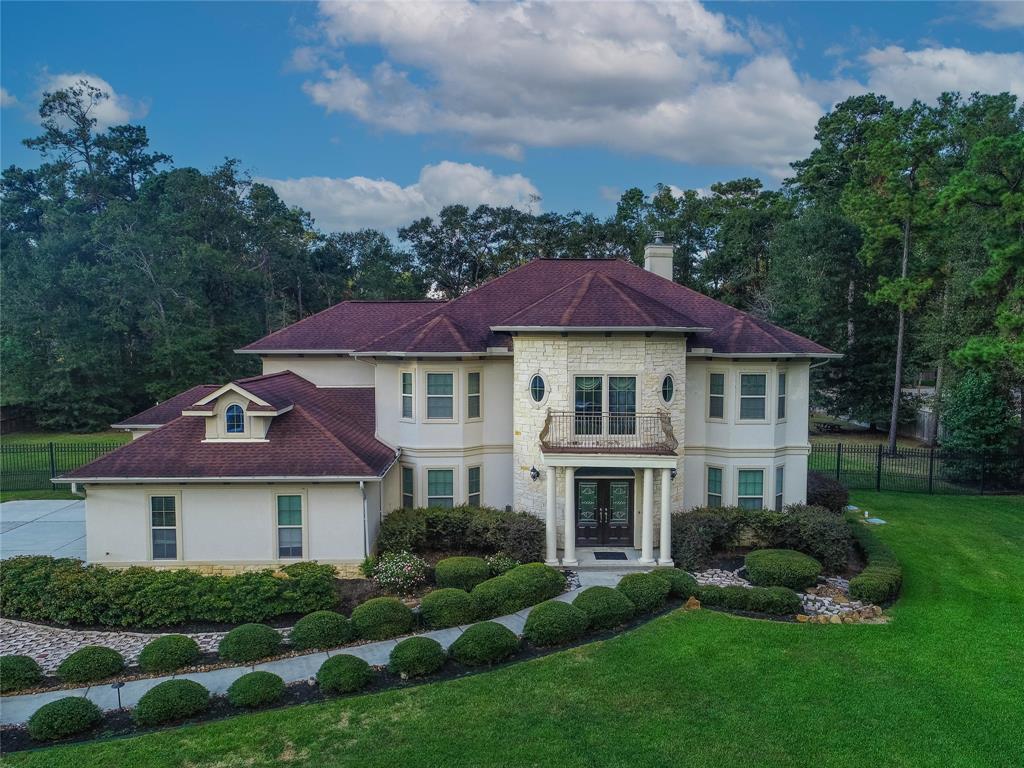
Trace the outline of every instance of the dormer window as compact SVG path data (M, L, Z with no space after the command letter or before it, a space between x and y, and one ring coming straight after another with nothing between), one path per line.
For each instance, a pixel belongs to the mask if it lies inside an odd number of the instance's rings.
M244 415L242 407L237 404L232 404L227 408L225 413L226 427L226 432L230 434L240 434L244 432Z

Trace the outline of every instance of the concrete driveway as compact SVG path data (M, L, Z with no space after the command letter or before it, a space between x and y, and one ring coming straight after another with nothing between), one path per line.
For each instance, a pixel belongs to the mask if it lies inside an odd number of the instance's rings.
M0 558L7 558L19 555L48 555L85 559L86 555L85 522L85 500L24 500L0 503Z

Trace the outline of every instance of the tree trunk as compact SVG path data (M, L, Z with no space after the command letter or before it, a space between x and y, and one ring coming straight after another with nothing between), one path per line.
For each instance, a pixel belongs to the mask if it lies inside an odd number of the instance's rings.
M852 277L848 282L847 297L847 341L848 349L852 348L855 340L855 336L854 315L853 308L855 296L855 282Z
M898 420L902 383L902 372L906 318L906 312L901 302L898 317L898 329L894 384L888 440L889 453L894 454L896 449ZM901 278L907 278L910 242L910 214L905 217L903 232L903 245L901 265Z
M936 446L941 415L943 379L946 352L945 345L941 344L936 373L935 389L932 401L932 407L933 417L929 425L927 440L928 446ZM943 288L941 320L941 333L944 340L946 331L946 323L948 314L949 285L948 276Z

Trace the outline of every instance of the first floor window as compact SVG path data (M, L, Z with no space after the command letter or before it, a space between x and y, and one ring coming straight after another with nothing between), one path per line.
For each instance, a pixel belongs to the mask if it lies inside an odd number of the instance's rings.
M452 419L454 414L453 403L453 373L427 373L427 419Z
M413 373L406 371L401 373L401 395L402 419L413 419L413 414L414 393L413 386Z
M152 559L177 559L176 496L151 496L150 501L152 548Z
M427 474L427 506L432 507L444 507L449 508L454 506L454 470L448 469L428 469Z
M299 558L303 557L302 534L302 495L278 495L277 500L278 551L279 558Z
M725 401L725 373L711 373L709 376L709 389L708 418L713 419L724 419Z
M786 418L786 373L778 373L778 380L777 403L777 420L782 420Z
M782 465L775 467L775 510L781 512L783 507L784 468Z
M737 494L739 507L754 510L764 508L764 470L738 470L738 487Z
M410 509L414 508L414 471L413 467L403 466L401 469L402 491L402 504L403 508Z
M722 507L722 469L717 467L707 467L707 507Z
M468 503L470 507L481 507L481 466L474 467L469 467L467 471Z
M467 376L467 418L473 419L481 417L481 376L480 372L470 372Z
M244 415L242 407L237 404L232 404L227 409L225 413L226 425L226 432L230 434L244 433Z
M766 374L740 374L740 420L763 420L766 416Z

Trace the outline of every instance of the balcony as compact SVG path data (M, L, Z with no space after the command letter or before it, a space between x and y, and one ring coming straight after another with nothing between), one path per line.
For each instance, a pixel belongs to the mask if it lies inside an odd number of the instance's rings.
M669 412L647 413L622 413L596 412L582 413L549 411L540 436L541 447L545 453L614 454L631 455L674 455L678 444L673 432Z

